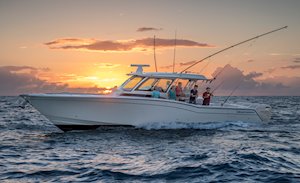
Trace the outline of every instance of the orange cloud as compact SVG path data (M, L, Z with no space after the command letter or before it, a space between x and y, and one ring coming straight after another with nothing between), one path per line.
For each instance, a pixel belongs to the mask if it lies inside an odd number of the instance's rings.
M95 65L102 69L111 69L116 68L122 65L120 64L106 63L99 63L95 64Z
M89 39L73 38L64 38L60 39L56 39L56 40L45 43L43 44L50 46L55 46L55 45L57 46L65 44L86 44L90 43L94 41L93 39Z
M284 66L280 68L284 69L300 69L300 65L290 65L288 66Z
M190 65L195 63L196 61L195 59L194 61L182 62L175 64L175 66L179 66L180 67ZM166 65L168 66L163 66L159 68L165 69L168 69L173 67L173 65Z
M153 38L147 38L132 40L119 40L113 41L109 40L103 41L91 39L68 38L62 38L64 39L59 39L49 42L43 44L47 45L51 49L68 49L77 50L100 51L131 51L136 50L143 51L147 51L148 49L152 49L153 45ZM206 43L200 43L195 41L183 39L176 40L177 46L186 47L214 47ZM161 39L157 38L156 41L156 47L161 48L167 48L174 47L174 39Z

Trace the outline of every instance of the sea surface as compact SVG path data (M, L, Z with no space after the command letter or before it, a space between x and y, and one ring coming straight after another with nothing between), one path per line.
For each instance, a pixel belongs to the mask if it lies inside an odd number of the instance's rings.
M245 101L270 104L273 109L272 119L269 124L253 123L247 123L240 121L235 121L223 123L191 124L184 125L176 123L160 124L155 123L137 127L100 128L93 131L73 131L64 133L53 125L28 104L24 109L15 104L18 97L0 97L0 182L156 182L269 182L300 182L300 97L232 97L228 102ZM220 97L213 100L224 100Z

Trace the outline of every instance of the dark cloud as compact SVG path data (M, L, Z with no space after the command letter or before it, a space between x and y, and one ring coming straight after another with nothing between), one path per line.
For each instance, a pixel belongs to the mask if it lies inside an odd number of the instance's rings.
M38 69L33 67L27 66L4 66L0 68L2 69L11 71L15 71L28 70L38 70Z
M277 69L278 68L271 68L265 71L265 72L270 74L274 73Z
M51 70L48 68L37 68L29 66L3 66L1 67L0 67L2 70L6 70L12 72L25 72L33 74L37 74L40 71L47 72Z
M263 73L251 72L249 74L245 75L245 78L249 79L253 79L259 77L263 75Z
M295 63L300 63L300 58L296 58L292 61Z
M241 70L230 65L226 65L224 69L218 67L212 75L214 76L220 73L216 80L209 84L205 84L201 86L204 88L209 85L213 90L216 89L215 94L218 95L229 95L237 86L238 88L233 95L248 96L264 96L273 95L277 96L292 95L300 95L300 77L285 77L279 80L278 78L270 78L262 80L256 79L264 74L262 73L252 72L248 74L244 74Z
M37 71L42 71L47 72L51 70L48 68L37 68L29 66L3 66L1 67L0 68L3 69L11 71L17 71L15 72L20 71L26 70Z
M24 66L4 66L0 68L0 95L5 96L17 95L27 93L59 93L63 92L90 93L100 93L107 89L103 88L99 88L98 86L87 88L70 88L67 84L63 83L53 83L43 80L39 79L35 74L35 72L24 73L16 72L14 71L20 71L26 69L35 70L33 71L40 70L34 67Z
M288 66L284 66L280 68L282 69L300 69L300 65L290 65Z
M50 42L44 43L51 49L80 49L96 51L129 51L137 49L137 50L144 51L148 49L152 49L153 45L153 38L146 38L133 40L119 41L113 41L109 40L105 41L87 40L82 39L80 42L80 39L73 38L71 39L76 39L76 41L68 41L68 39L58 39ZM206 43L201 43L190 40L180 39L179 38L176 42L177 46L186 47L213 47L213 46ZM174 39L165 39L157 38L156 41L156 47L161 48L175 47L174 46Z
M137 29L137 32L141 32L150 31L159 31L163 29L161 28L147 27L141 27Z

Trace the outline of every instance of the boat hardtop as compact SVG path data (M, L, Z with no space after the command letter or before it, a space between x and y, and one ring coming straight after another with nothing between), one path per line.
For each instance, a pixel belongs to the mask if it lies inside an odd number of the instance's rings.
M138 76L145 77L158 78L175 79L180 79L197 80L202 80L209 81L213 79L207 79L205 76L197 74L187 73L177 73L159 72L152 72L140 73L134 72L127 75Z

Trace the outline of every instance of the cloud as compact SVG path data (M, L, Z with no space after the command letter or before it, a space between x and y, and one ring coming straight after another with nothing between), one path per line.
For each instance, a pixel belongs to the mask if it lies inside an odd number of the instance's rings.
M214 76L220 73L216 80L215 80L210 84L208 83L200 84L200 90L207 86L211 87L216 95L229 95L233 89L239 86L233 95L250 96L266 96L270 95L279 96L300 95L300 77L287 77L283 76L271 77L264 79L259 79L264 73L256 72L252 72L245 74L241 70L230 65L226 65L225 68L220 67L215 70L212 75ZM91 87L80 87L74 88L65 83L54 82L50 82L46 80L43 80L38 77L36 72L22 72L25 70L38 70L40 69L28 66L4 66L0 68L0 95L17 95L25 93L60 93L64 92L83 93L104 93L108 89L95 86ZM115 67L109 63L103 63L105 67ZM74 77L72 75L66 77Z
M267 73L271 74L275 72L278 68L273 68L275 67L271 68L265 71Z
M252 72L248 74L244 74L241 70L230 65L226 65L224 69L222 68L217 68L212 75L214 76L222 70L223 70L219 75L217 79L210 84L204 84L203 88L210 86L213 90L216 89L215 94L218 95L229 95L237 86L238 88L233 95L246 96L267 96L271 95L275 96L300 95L300 77L282 77L279 79L278 77L274 78L269 78L262 80L258 80L259 77L263 75L263 73Z
M299 56L300 54L298 53L270 53L267 55L274 56Z
M150 31L159 31L163 29L161 28L147 27L141 27L137 29L137 32L141 32Z
M248 63L254 62L254 60L252 59L247 60Z
M66 49L77 50L100 51L131 51L135 50L142 51L152 50L153 46L153 38L147 38L132 40L118 40L114 41L108 40L103 41L91 39L66 38L58 39L50 42L44 43L51 49ZM206 43L200 43L195 41L183 39L178 39L176 42L177 46L186 47L214 47ZM156 38L156 48L174 48L174 39L168 39Z
M292 70L296 69L300 69L300 65L290 65L288 66L284 66L280 68L283 69L292 69Z
M198 62L196 60L192 61L184 62L176 63L175 66L181 66L179 67L190 65L196 63L194 62ZM159 67L163 69L168 69L173 67L173 65L167 65L165 66Z
M295 63L300 63L300 58L296 58L292 61Z
M270 56L279 56L286 55L284 53L269 53Z
M167 66L162 66L159 68L164 69L169 69L173 67L173 65L165 65ZM177 65L176 63L175 65Z
M76 44L76 43L79 44L88 43L94 41L93 39L89 39L73 38L64 38L60 39L56 39L56 40L45 43L44 44L49 46L63 44L69 43Z
M250 79L258 78L259 77L263 75L263 73L251 72L249 74L245 75L245 78Z
M4 66L0 68L0 95L5 96L17 95L27 93L53 93L70 92L93 93L99 93L104 92L107 88L100 88L96 86L95 87L81 88L73 88L69 87L67 83L61 83L49 82L45 80L40 79L36 76L36 72L15 72L20 71L27 69L35 71L40 69L28 66Z
M111 69L116 68L122 65L120 64L106 63L99 63L95 64L95 65L102 69Z
M274 73L274 72L279 70L282 69L286 69L293 70L300 69L300 65L287 65L289 66L275 67L271 68L265 71L265 72L270 74ZM293 62L297 64L300 63L300 60L297 60L297 57Z
M0 68L6 70L11 71L15 71L30 70L38 70L38 69L33 67L27 66L3 66Z
M29 66L3 66L1 67L0 68L6 70L7 70L11 72L22 73L28 73L35 74L40 71L47 72L51 70L48 68L37 68Z

